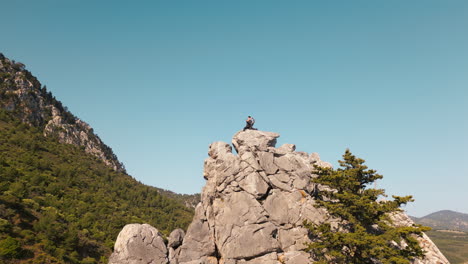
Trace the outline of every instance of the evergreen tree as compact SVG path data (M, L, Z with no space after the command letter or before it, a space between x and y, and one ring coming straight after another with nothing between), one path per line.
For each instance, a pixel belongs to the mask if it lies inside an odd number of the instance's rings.
M399 207L413 200L411 196L393 196L393 200L379 199L386 196L383 189L369 188L372 183L383 177L364 165L365 160L355 157L348 149L343 156L343 161L339 161L340 169L317 167L315 172L318 176L311 181L321 185L316 206L325 208L333 219L337 219L340 224L333 226L329 223L324 223L317 225L306 223L312 234L313 242L308 245L308 250L314 254L319 263L369 263L398 264L408 263L416 257L423 257L424 253L418 243L417 237L422 235L422 231L427 231L431 229L419 225L407 226L395 226L391 219L391 215L402 211Z

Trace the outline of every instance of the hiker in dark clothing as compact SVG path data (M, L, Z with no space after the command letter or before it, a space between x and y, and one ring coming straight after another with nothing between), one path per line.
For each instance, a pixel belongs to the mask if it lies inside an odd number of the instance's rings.
M249 116L248 117L246 121L246 125L243 130L244 132L247 129L254 129L253 126L255 122L255 119L253 117Z

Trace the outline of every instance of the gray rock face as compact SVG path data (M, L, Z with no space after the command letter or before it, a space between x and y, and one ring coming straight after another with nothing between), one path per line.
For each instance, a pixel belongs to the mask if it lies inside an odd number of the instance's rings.
M275 149L276 138L280 137L276 133L248 130L237 133L234 137L232 143L239 155L234 155L229 144L222 142L215 142L210 145L207 158L204 164L204 177L207 181L201 195L201 201L197 207L193 221L189 227L181 245L179 246L181 236L173 232L169 239L169 259L171 264L237 264L241 263L260 264L302 264L314 262L312 256L305 251L305 243L310 242L308 230L302 225L305 220L318 224L326 221L338 227L338 220L331 219L324 209L314 207L315 202L313 194L317 188L324 188L311 183L314 164L331 167L329 163L321 161L317 153L295 152L295 145L287 144ZM416 260L417 264L448 263L445 258L426 236L420 241L427 252L427 260ZM411 224L403 213L395 222L399 224Z
M243 190L252 195L256 198L259 198L263 196L268 192L269 186L263 179L260 174L256 172L249 173L246 177L239 181L239 185Z
M117 158L109 147L103 143L101 139L94 133L92 128L85 122L77 118L73 124L63 118L64 112L62 112L54 106L49 106L52 115L50 120L46 124L44 130L44 136L56 136L61 143L71 144L84 147L85 151L99 158L107 165L117 171L125 171L123 164L119 162Z
M241 131L234 135L232 142L234 147L239 154L245 150L250 152L253 151L266 151L270 148L274 148L276 144L276 140L280 135L276 133L271 132L267 132L255 130L247 130L245 131Z
M206 221L208 228L205 235L212 238L216 252L196 254L185 243L194 243L186 238L191 233L190 228L180 250L178 264L187 263L209 256L216 257L219 263L281 263L281 258L292 263L296 261L313 261L308 254L299 250L304 249L304 243L309 241L307 229L302 226L302 222L306 219L316 222L326 219L326 212L313 206L314 202L307 189L315 189L311 181L313 164L321 160L316 156L310 158L308 154L294 152L295 146L287 143L276 150L275 143L280 134L251 130L238 132L234 137L232 143L238 154L234 156L228 143L216 142L210 145L209 156L205 161L204 177L207 181L202 193L202 201L199 208L202 212L197 213L193 223ZM316 214L312 219L305 216Z
M196 209L196 213L193 220L188 229L186 234L180 247L179 255L175 256L177 263L190 263L195 260L201 260L201 259L215 254L214 231L210 226L205 216L205 212L201 206L201 204L199 204Z
M177 229L173 231L172 231L168 239L168 247L175 248L179 247L182 243L185 233L182 229Z
M139 224L127 224L118 235L114 248L114 253L110 256L109 264L145 264L149 263L158 264L164 264L168 263L167 256L167 248L158 230L151 226L146 224L141 225Z

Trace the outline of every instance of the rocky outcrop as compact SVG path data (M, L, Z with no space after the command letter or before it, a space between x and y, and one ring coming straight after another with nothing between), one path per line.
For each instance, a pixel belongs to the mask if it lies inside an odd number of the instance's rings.
M44 136L53 136L58 138L59 142L83 147L85 151L97 157L110 167L117 171L125 172L124 165L118 161L117 157L109 147L103 143L101 139L94 133L92 128L85 122L77 118L72 122L67 121L60 110L54 106L50 106L51 112L51 117L44 127Z
M132 263L133 264L146 264L150 263L155 264L164 264L168 263L167 254L167 248L159 231L155 228L146 224L141 225L139 224L130 224L125 226L118 236L114 248L114 253L111 255L109 263L120 264Z
M234 154L231 146L223 142L215 142L210 145L207 158L204 164L204 177L207 181L202 193L193 221L189 227L181 245L177 246L176 239L170 239L169 248L170 264L195 264L210 263L229 264L248 263L303 264L313 262L312 256L305 251L307 241L311 242L308 231L303 224L304 220L318 224L326 221L337 227L338 222L330 218L324 209L315 207L314 195L318 186L312 183L314 164L324 167L331 167L329 163L320 160L319 155L315 153L295 152L295 145L287 144L274 148L279 134L252 130L238 132L233 138L232 143L237 154ZM423 242L424 250L432 252L427 255L431 262L415 262L418 263L448 263L441 253ZM399 219L397 224L410 224Z
M45 136L52 136L57 138L59 142L64 143L71 144L83 147L86 152L92 154L100 159L106 164L115 170L125 172L124 166L117 158L110 147L104 144L100 138L94 133L92 128L88 124L77 118L66 109L45 87L41 87L40 83L30 72L26 70L24 65L10 60L6 58L0 53L0 107L12 113L21 119L24 123L38 127L42 129Z
M423 236L417 238L420 244L425 251L425 259L418 259L414 261L414 264L440 264L449 263L445 257L440 251L437 247L427 235L423 233ZM411 226L415 224L410 217L403 213L398 213L391 216L393 223L398 226Z
M307 220L318 223L325 220L327 214L324 210L314 207L314 201L310 193L316 188L310 181L313 164L320 162L323 166L331 166L321 161L316 154L312 155L300 152L294 152L295 146L290 144L275 148L276 140L280 134L251 130L236 133L232 143L238 155L233 154L231 146L223 142L216 142L210 145L209 156L205 161L204 177L207 181L202 193L202 201L199 206L194 221L188 230L178 257L178 264L200 261L205 257L216 257L219 263L279 263L280 260L292 263L300 263L299 258L306 264L312 260L309 255L302 251L305 247L304 243L309 241L307 229L303 227L303 221ZM213 248L217 251L208 251L194 255L189 247L185 248L185 243L191 244L202 240L202 238L212 238L205 241L201 248ZM203 232L192 238L188 237L194 225L202 222L206 227Z

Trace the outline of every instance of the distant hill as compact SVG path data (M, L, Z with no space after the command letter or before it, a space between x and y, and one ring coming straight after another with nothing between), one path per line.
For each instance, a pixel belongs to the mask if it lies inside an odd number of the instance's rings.
M414 217L410 217L417 223L431 227L433 230L426 233L433 241L452 264L464 264L468 263L468 214L447 210L443 210L441 211L435 212L420 218Z
M194 211L191 204L196 200L197 195L180 195L140 183L126 173L124 168L110 148L95 135L91 127L73 115L20 63L7 59L0 52L0 263L12 264L21 263L106 263L119 232L127 223L146 223L156 226L166 236L176 228L186 229L193 217Z
M468 214L447 210L443 210L441 211L435 212L420 218L412 217L415 222L419 224L425 225L437 230L455 230L459 231L468 232Z

